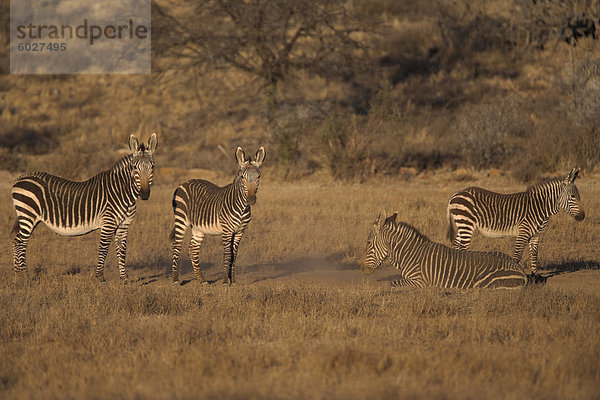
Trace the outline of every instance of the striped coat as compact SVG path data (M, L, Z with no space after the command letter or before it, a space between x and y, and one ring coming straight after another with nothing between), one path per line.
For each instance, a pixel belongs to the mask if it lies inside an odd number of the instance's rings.
M445 288L520 288L527 284L527 278L522 267L510 257L501 253L487 253L456 250L432 241L413 227L403 222L396 222L396 213L387 219L384 210L376 220L368 239L365 262L362 268L364 272L372 272L379 267L384 260L388 259L400 272L401 278L392 282L393 286L414 286L419 287L432 286Z
M57 233L70 236L81 235L100 229L100 240L98 262L95 274L100 280L104 280L103 268L110 243L114 237L117 243L120 276L126 283L125 257L128 228L135 214L137 198L149 199L153 176L154 165L153 156L157 143L157 137L154 133L145 147L132 134L129 142L131 154L121 159L109 170L102 172L83 182L72 181L43 172L37 172L26 174L18 178L12 189L12 198L17 216L17 220L13 229L13 255L15 272L26 272L26 247L32 233L37 224L41 222Z
M528 187L526 191L509 194L498 193L475 187L467 188L456 193L450 198L447 209L448 223L448 238L456 249L469 249L473 233L478 229L483 235L492 237L515 236L515 246L513 257L517 262L521 260L525 247L529 244L531 267L533 274L537 269L539 238L540 234L547 227L550 217L562 210L566 212L578 221L584 220L585 214L578 189L574 183L579 171L574 168L566 178L553 178Z
M223 263L224 273L223 284L230 285L235 283L235 262L240 241L251 218L251 205L255 204L260 175L260 169L266 154L263 146L258 150L254 160L247 158L242 148L238 147L236 151L236 157L239 167L239 171L233 182L225 187L220 187L210 182L203 180L190 180L178 186L173 195L174 226L171 233L173 262L172 267L172 278L174 284L179 284L179 257L181 250L183 238L187 230L191 227L192 236L190 243L189 254L197 281L201 283L206 282L200 269L199 250L205 235L221 235L223 247Z

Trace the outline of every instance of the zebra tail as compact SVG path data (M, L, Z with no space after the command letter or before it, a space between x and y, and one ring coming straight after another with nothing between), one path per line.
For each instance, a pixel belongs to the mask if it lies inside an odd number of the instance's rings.
M450 242L451 244L453 243L456 236L456 233L454 224L453 219L450 212L450 208L448 206L447 213L448 222L447 233L447 238Z
M16 236L16 235L19 231L19 221L18 218L12 228L11 232L11 236Z
M177 208L177 204L175 200L178 189L179 191L179 186L173 193L172 202L173 211L175 212ZM169 238L170 241L173 242L175 238L175 226L174 226L170 233Z

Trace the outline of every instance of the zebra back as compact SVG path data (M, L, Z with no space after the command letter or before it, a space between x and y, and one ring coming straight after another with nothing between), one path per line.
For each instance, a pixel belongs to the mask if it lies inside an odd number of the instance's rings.
M134 205L138 196L145 191L149 194L154 165L153 152L156 145L156 134L152 135L149 148L138 144L137 139L130 144L135 150L130 154L121 158L109 169L99 173L84 181L74 181L44 172L34 172L21 175L14 184L12 190L13 203L17 212L17 232L19 220L31 220L33 225L38 220L43 221L51 227L61 229L75 229L83 225L90 228L98 228L101 218L107 210L111 210L117 220L123 219L129 208Z
M530 186L523 192L507 194L499 193L476 187L470 187L453 194L449 201L447 209L448 225L447 237L451 242L455 241L457 232L462 230L465 237L460 237L458 241L470 241L470 236L474 228L478 227L486 236L516 236L519 228L525 227L533 236L544 228L549 218L561 210L567 212L577 220L582 220L585 216L578 189L573 183L579 171L574 168L566 178L551 178Z

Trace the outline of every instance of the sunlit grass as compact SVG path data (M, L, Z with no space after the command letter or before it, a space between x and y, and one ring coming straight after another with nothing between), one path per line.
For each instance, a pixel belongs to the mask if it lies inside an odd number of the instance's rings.
M445 241L445 201L464 184L434 177L403 182L383 181L359 186L324 183L273 183L266 172L253 211L253 218L239 248L237 287L196 286L187 256L182 257L183 287L170 285L170 245L167 238L173 220L169 202L175 183L158 182L148 202L140 202L136 218L131 227L127 263L133 284L124 287L119 283L113 246L106 268L107 284L99 286L90 276L97 258L98 234L72 238L59 236L40 226L35 231L28 251L29 271L38 270L37 279L14 281L10 257L8 231L14 219L8 196L9 182L3 182L1 219L4 250L0 255L0 396L10 398L134 398L417 398L595 398L600 382L600 342L594 333L600 329L600 296L593 285L600 282L596 246L598 191L588 180L580 184L587 217L581 224L564 215L553 218L542 238L540 260L550 276L547 286L519 291L392 290L388 282L395 271L386 263L375 275L363 276L358 269L370 225L381 210L398 211L400 216L436 240ZM219 279L222 275L220 239L208 236L200 252L207 279ZM511 251L512 241L477 238L473 247ZM479 183L517 189L520 185L494 180Z

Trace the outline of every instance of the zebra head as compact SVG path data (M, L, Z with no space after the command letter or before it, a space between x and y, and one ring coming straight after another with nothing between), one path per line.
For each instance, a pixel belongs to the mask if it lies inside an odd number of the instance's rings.
M140 194L142 200L147 200L150 195L150 189L153 180L154 164L153 155L157 145L157 136L154 132L149 139L147 146L139 143L137 138L133 135L130 136L129 141L129 147L132 154L132 172L133 174L135 187Z
M382 229L386 223L388 224L396 220L397 213L395 213L387 219L386 212L384 209L380 214L375 221L367 241L365 261L363 265L361 265L361 270L365 273L373 273L389 255L389 246L383 235Z
M574 182L579 172L579 169L573 168L569 174L561 183L561 191L559 197L559 207L577 220L580 221L584 219L585 213L581 201L578 189Z
M260 167L262 164L266 154L263 146L256 152L254 162L247 158L242 148L238 147L236 151L236 156L240 169L238 173L237 179L240 179L249 205L255 204L256 200L256 194L258 190L260 174Z

